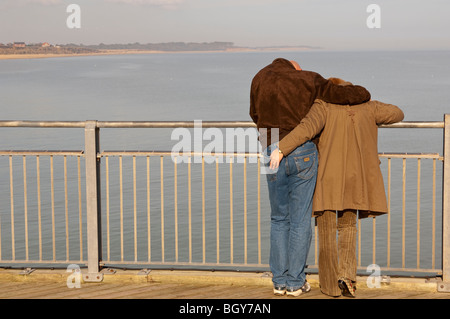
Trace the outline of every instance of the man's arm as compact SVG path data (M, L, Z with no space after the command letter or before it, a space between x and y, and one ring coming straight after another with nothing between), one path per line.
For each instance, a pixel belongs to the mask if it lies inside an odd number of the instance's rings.
M318 75L316 79L316 84L319 89L317 98L319 98L329 103L347 105L355 105L363 103L369 101L371 97L370 93L364 87L357 85L351 85L345 86L337 85L333 83L329 80L324 79L322 76Z

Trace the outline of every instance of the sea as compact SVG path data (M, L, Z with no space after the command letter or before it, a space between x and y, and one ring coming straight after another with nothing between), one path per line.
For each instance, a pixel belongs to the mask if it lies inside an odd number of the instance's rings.
M396 105L405 113L404 121L442 121L445 113L450 113L450 51L337 51L311 50L303 51L175 53L93 56L33 59L0 60L0 121L20 120L47 121L249 121L249 101L251 80L258 71L279 57L297 61L303 69L318 72L324 77L337 77L365 87L371 92L372 99ZM216 246L220 244L220 260L243 262L242 243L243 199L241 194L235 195L232 206L229 201L232 192L242 193L242 170L236 166L233 177L234 191L229 188L230 171L229 164L220 164L220 201L221 235L216 234L215 164L207 174L206 191L214 192L206 198L206 253L202 248L202 201L201 170L193 171L195 192L191 202L194 221L192 241L199 243L193 250L193 257L188 257L187 200L180 195L178 247L172 230L156 230L161 224L160 162L156 159L154 166L156 180L152 182L152 227L152 260L215 261L217 256ZM76 258L80 249L85 251L86 243L80 246L78 229L69 232L71 258L66 255L64 218L65 212L62 165L57 163L55 189L62 196L51 205L49 177L42 177L43 188L42 203L43 255L39 256L37 206L35 181L29 181L27 204L29 249L26 253L22 158L13 157L13 197L11 193L9 156L0 156L0 204L1 260L10 260L13 255L11 244L13 239L16 259L22 258L52 260L53 238L51 228L57 224L56 239L64 247L56 252L56 260ZM437 161L435 200L436 213L435 226L432 226L432 189L433 161L423 159L420 164L420 194L417 190L417 159L407 161L406 208L402 202L402 159L392 163L392 189L390 266L402 267L402 250L406 249L406 267L440 267L441 197L442 162ZM0 128L0 150L82 150L84 146L84 133L82 129L41 128ZM139 242L138 257L134 259L133 210L131 200L125 203L124 237L129 238L122 249L117 233L120 228L118 195L113 195L108 206L111 211L111 234L117 234L108 247L103 246L103 254L120 259L121 250L128 259L148 260L145 193L146 181L140 181L137 192L144 198L138 206ZM172 135L173 129L108 129L100 131L100 150L170 150L178 142ZM443 154L443 135L441 129L410 129L384 128L379 130L379 152L436 153ZM383 267L387 265L387 216L376 218L376 229L372 220L361 221L363 265L372 263L373 232L376 231L376 263ZM268 263L269 208L265 180L263 175L261 208L263 233L262 263ZM173 181L164 183L165 227L174 229ZM258 257L256 235L257 229L253 224L245 234L254 241L247 248L248 260L253 263ZM69 202L69 216L78 223L77 185L71 185L74 199ZM256 221L255 202L256 195L251 193L248 204L249 223ZM36 161L32 157L27 161L28 179L36 176ZM179 187L185 191L187 171L181 166L178 171ZM123 189L123 198L133 198L132 182L128 181ZM170 171L163 176L173 179L172 163L168 161L163 167ZM257 173L249 178L249 192L254 192ZM48 161L42 158L42 175L48 175ZM145 159L139 159L140 174L145 177ZM109 163L117 175L118 160L111 158ZM75 158L69 176L77 180ZM119 187L118 176L111 178L111 188ZM381 160L382 172L387 175L387 161ZM229 251L230 238L235 236L234 251ZM131 164L127 162L124 173L132 175ZM168 252L162 252L161 239L166 236L164 245ZM229 221L237 226L230 232ZM315 264L314 256L311 252L310 263ZM432 262L432 247L437 253ZM433 228L436 245L432 246ZM416 235L419 217L420 234ZM103 195L103 211L107 206ZM407 225L402 229L402 219ZM407 240L403 245L403 233ZM56 209L56 218L51 215ZM173 252L176 246L180 253ZM85 215L80 225L85 223Z

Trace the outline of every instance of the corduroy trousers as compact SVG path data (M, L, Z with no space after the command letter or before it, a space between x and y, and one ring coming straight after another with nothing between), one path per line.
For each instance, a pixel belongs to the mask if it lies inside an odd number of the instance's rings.
M338 280L342 277L349 279L356 282L356 236L357 232L356 225L356 210L346 210L344 211L324 211L323 214L317 217L317 222L319 238L319 282L321 291L325 294L332 296L341 296L341 291L338 285Z

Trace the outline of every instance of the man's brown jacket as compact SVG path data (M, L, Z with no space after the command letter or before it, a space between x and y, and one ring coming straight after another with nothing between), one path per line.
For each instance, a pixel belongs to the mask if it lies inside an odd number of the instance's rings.
M252 81L250 99L250 115L260 132L260 142L265 141L267 131L267 145L263 145L264 148L277 140L271 141L271 128L279 128L279 136L278 140L280 140L296 127L309 111L315 99L319 98L326 102L337 104L351 105L360 104L370 100L370 93L364 88L360 86L339 86L324 78L319 74L314 72L302 70L296 70L290 61L282 58L277 58L269 65L265 67L256 74ZM259 130L262 128L268 130Z

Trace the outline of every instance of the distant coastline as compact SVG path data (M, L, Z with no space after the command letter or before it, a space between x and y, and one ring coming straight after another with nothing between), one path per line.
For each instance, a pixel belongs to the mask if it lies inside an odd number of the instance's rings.
M203 53L226 52L245 52L278 51L301 51L305 50L322 49L317 47L303 46L279 46L257 47L236 47L233 43L229 42L194 43L174 42L169 43L147 44L134 43L132 44L119 44L79 45L72 44L62 45L51 45L47 43L31 44L26 44L20 41L20 47L17 43L5 45L0 44L0 60L9 59L24 59L47 58L63 57L86 56L118 55L133 54L151 54L174 53Z

